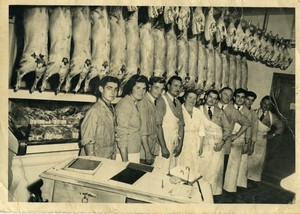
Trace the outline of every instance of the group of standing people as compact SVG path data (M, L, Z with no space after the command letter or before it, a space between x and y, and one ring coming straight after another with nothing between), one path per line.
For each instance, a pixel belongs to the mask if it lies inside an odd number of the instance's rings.
M198 95L195 90L186 90L183 97L183 104L179 101L178 97L182 91L182 79L178 76L173 76L167 81L162 77L152 77L148 80L145 76L137 74L131 77L123 88L122 97L114 108L112 101L117 97L120 86L119 80L111 76L106 76L100 80L99 89L100 95L97 102L89 109L81 125L81 144L86 155L92 155L106 158L152 165L163 174L167 174L171 169L177 166L188 166L193 174L201 177L211 185L213 195L221 195L223 188L226 192L233 193L237 191L237 186L247 188L247 180L260 181L266 152L266 140L283 133L284 125L275 114L270 111L274 103L271 97L265 96L261 101L259 110L252 110L251 106L257 97L255 93L241 88L237 89L233 92L228 86L220 90L209 90L205 93L203 105L197 106ZM269 133L271 126L276 127L275 132Z

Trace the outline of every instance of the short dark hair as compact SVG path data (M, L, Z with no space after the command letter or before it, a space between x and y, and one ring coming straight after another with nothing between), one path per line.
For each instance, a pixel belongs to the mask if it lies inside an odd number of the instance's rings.
M268 95L267 95L263 97L261 101L261 104L263 100L269 100L273 106L275 105L275 101L274 98Z
M163 77L155 76L151 76L153 77L150 77L149 81L149 85L152 86L156 83L160 83L165 85L166 83L166 79Z
M120 82L118 78L111 76L105 76L100 80L99 85L100 86L102 86L104 88L107 84L108 82L112 82L117 84L119 89L120 85Z
M254 101L257 97L257 96L255 92L251 91L247 91L246 96L247 97L254 97Z
M132 91L133 87L137 84L135 83L145 83L146 87L146 91L148 91L149 86L148 85L148 81L147 77L143 75L136 74L132 76L126 83L123 88L123 91L122 96L129 95L133 92Z
M229 87L224 87L218 92L221 93L225 90L230 90L233 94L233 90Z
M183 97L185 98L191 93L197 94L195 95L198 96L197 92L195 91L197 90L191 89L187 89L189 90L186 90Z
M245 94L246 97L247 91L246 90L242 88L239 88L235 90L233 94L233 96L237 96L236 95L241 93Z
M213 89L206 91L205 95L205 99L206 101L206 97L211 93L216 94L217 95L217 99L220 99L219 94L219 92L217 90Z
M174 75L174 76L171 77L168 81L166 85L166 91L168 91L167 85L171 85L174 80L177 80L181 82L182 84L182 78L179 76Z

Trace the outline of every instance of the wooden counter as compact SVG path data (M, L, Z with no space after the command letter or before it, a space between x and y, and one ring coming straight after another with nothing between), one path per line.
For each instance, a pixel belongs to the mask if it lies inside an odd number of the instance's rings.
M71 171L63 169L74 159L70 159L42 173L40 176L43 180L42 193L43 200L47 200L50 202L78 202L107 203L124 203L131 200L149 203L213 203L213 200L209 184L199 179L199 186L198 186L197 182L192 186L181 184L171 184L169 176L160 174L155 168L152 172L148 172L131 185L126 183L111 180L112 177L125 169L128 163L111 160L95 157L79 157L84 159L99 160L102 162L100 166L94 174L89 174ZM200 195L199 187L202 190Z

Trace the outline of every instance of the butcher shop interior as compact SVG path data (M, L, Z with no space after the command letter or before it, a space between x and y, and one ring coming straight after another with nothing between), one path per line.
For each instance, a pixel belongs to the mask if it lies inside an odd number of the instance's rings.
M295 60L295 8L221 7L177 6L33 6L9 5L9 27L8 150L8 202L49 202L100 203L229 203L289 204L294 202L296 189L295 161ZM83 155L84 145L83 122L89 111L103 94L104 87L101 82L109 75L118 81L117 93L111 103L116 112L111 115L117 118L124 96L125 88L134 76L145 77L151 86L151 77L158 77L166 82L161 97L170 92L172 83L167 82L175 76L182 82L177 101L185 102L187 92L192 91L196 97L194 108L205 106L211 91L217 91L220 95L223 88L229 88L233 93L237 88L245 91L246 98L249 91L255 92L256 96L251 109L259 109L266 95L271 97L276 117L284 127L280 132L278 127L272 128L272 120L269 130L272 134L272 138L265 140L265 154L259 181L254 181L243 187L238 186L234 193L223 189L222 193L215 195L210 179L204 180L205 176L192 176L189 165L176 172L177 168L169 169L167 174L157 172L155 162L159 155L154 157L154 163L130 161L130 151L127 162L121 150L117 152L117 159ZM223 167L229 166L231 155ZM174 110L166 106L166 112ZM186 130L189 121L184 120ZM187 177L179 177L187 171ZM120 138L116 131L116 142ZM102 136L108 135L109 129ZM118 160L119 154L123 161ZM183 138L183 148L186 142Z

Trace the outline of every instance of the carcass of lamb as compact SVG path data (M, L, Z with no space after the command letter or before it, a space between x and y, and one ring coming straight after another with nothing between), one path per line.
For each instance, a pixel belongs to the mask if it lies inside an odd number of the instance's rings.
M162 76L165 74L166 70L165 65L166 67L166 50L167 52L166 45L166 39L164 27L165 27L163 20L158 18L155 23L153 28L152 33L154 44L154 76Z
M221 42L218 47L215 50L215 69L214 67L215 71L215 88L216 90L220 90L222 86L222 78L223 66L222 61L221 46Z
M136 11L128 12L126 19L125 17L126 43L126 61L125 59L126 67L126 71L124 75L124 78L123 83L126 83L131 76L137 73L139 68L140 68L140 53L139 55L140 47L139 36L138 15L138 10L134 10Z
M192 33L193 35L197 35L201 33L202 32L204 32L205 22L205 17L203 13L202 7L196 7L194 11L193 10L192 23Z
M117 6L115 7L111 7L110 16L109 14L110 30L110 34L111 38L110 43L110 70L109 75L114 76L121 80L122 80L126 71L126 66L125 62L126 58L126 28L125 21L123 15L123 11L121 6Z
M168 79L176 73L177 69L177 36L175 32L175 18L176 20L178 16L179 8L177 7L165 7L164 14L164 22L170 24L169 29L167 29L166 34L166 69L167 79Z
M242 84L242 62L241 57L242 56L238 55L236 57L236 80L235 87L237 88L241 88Z
M179 13L177 20L177 24L179 29L181 32L177 41L178 48L177 57L177 63L178 61L177 68L178 74L182 79L184 83L185 83L188 72L189 61L188 56L188 50L189 46L188 45L187 34L188 26L190 19L190 8L188 7L181 7Z
M235 55L230 55L229 57L230 61L230 65L229 80L229 87L234 91L236 88L236 78L237 72L236 57Z
M204 90L206 91L214 88L215 82L215 56L214 52L215 52L214 48L212 44L212 39L211 41L207 47L206 49L207 57L207 79L206 84Z
M153 74L153 62L154 44L152 32L152 24L151 20L148 20L147 22L140 27L140 64L141 74L146 76L148 78L152 76Z
M216 28L216 42L219 43L225 40L227 36L227 31L226 26L224 20L224 16L226 11L223 7L222 12L220 17L217 21Z
M236 34L235 19L231 17L230 19L230 23L228 27L227 28L227 32L226 43L227 47L232 47L232 46L235 42Z
M71 81L75 76L79 75L79 79L75 87L74 92L76 92L80 89L82 81L83 81L87 74L90 70L91 62L91 29L90 14L90 10L87 6L85 7L78 7L72 8L73 18L72 25L73 23L72 29L74 48L71 59L70 67L70 71L66 78L65 91L68 92L70 91Z
M24 10L24 17L23 21L24 27L24 46L22 56L17 71L17 78L15 86L15 91L19 90L23 77L27 74L34 71L35 73L35 79L33 84L31 88L31 93L35 90L38 82L42 77L46 70L46 66L48 62L48 36L49 20L48 9L45 7L26 7Z
M248 68L247 61L246 57L242 57L241 62L242 60L241 64L242 62L241 66L242 74L242 82L241 87L246 90L248 90L247 86L248 80Z
M211 7L206 17L205 18L205 24L204 33L206 41L209 42L213 39L213 36L217 29L216 28L216 22L213 15L213 7Z
M222 88L227 87L229 87L229 83L230 69L230 62L228 54L224 53L222 53Z
M207 78L207 66L208 68L207 61L207 55L206 51L205 46L201 40L199 41L198 42L198 65L197 70L198 76L197 80L198 79L196 87L197 90L203 90L206 84Z
M92 53L91 60L91 65L90 72L88 73L84 82L84 92L87 92L89 89L89 84L92 79L96 77L102 78L109 73L109 68L110 46L110 27L108 18L108 14L106 6L101 6L90 12L91 22L92 25L91 30Z
M72 17L70 7L55 7L49 9L50 18L49 23L50 29L49 27L50 45L49 60L47 65L47 69L43 77L42 84L40 90L43 91L45 90L48 79L55 74L59 74L59 82L56 91L57 94L60 90L62 85L69 71L70 63L71 38L72 36Z

